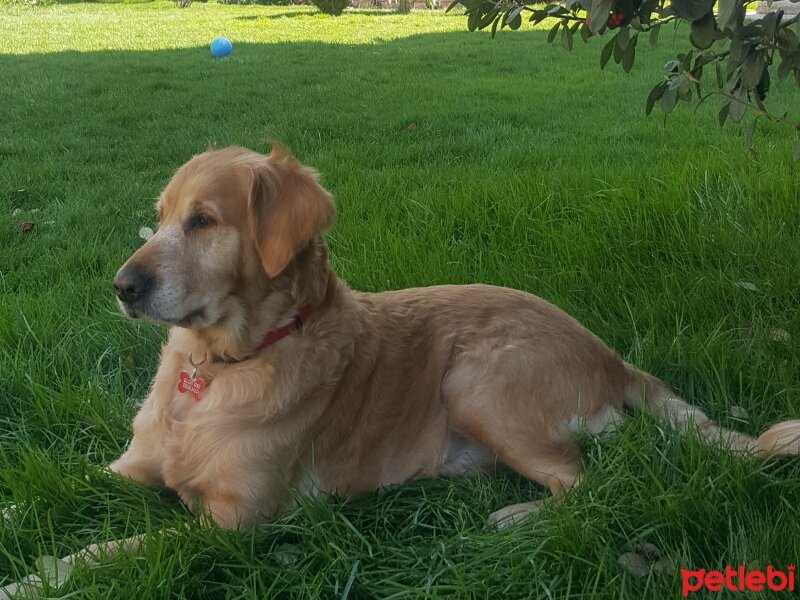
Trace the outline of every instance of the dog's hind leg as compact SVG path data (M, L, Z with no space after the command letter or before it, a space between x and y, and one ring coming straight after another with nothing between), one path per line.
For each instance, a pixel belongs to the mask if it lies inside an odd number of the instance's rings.
M502 402L491 402L491 398L497 396L479 385L483 389L459 390L447 387L445 397L452 429L495 455L500 462L528 479L547 487L557 500L576 484L582 467L582 453L573 436L556 433L546 423L523 414L503 413L504 407ZM490 522L502 527L518 522L541 507L541 501L512 505L492 513L489 518Z
M548 487L557 501L575 485L582 469L582 452L575 435L581 429L597 434L621 421L624 390L628 379L624 366L618 357L593 337L578 338L569 344L560 339L548 344L543 340L517 339L511 335L502 339L487 339L462 352L448 371L442 383L442 393L451 429L498 456L499 461L531 480ZM539 508L537 503L525 503L501 509L489 519L501 526L516 521Z
M525 477L549 488L555 500L559 500L577 483L581 468L581 453L575 444L551 444L531 443L507 447L498 452L499 460ZM503 527L517 523L541 508L544 500L509 505L489 515L489 522L499 527Z

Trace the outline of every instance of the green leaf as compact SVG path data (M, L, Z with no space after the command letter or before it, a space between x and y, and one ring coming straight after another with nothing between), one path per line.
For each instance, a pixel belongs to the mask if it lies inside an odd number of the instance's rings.
M720 110L718 115L718 119L720 127L723 126L729 114L730 106L730 102L727 100Z
M658 23L651 28L649 38L650 44L656 47L658 39L661 25Z
M778 12L768 12L761 20L761 27L763 34L768 38L774 37L776 28L778 23Z
M573 47L573 38L572 33L570 29L565 26L562 30L562 45L566 50L571 52Z
M613 47L613 58L617 64L621 63L623 59L626 51L622 49L618 43Z
M762 73L762 77L756 88L754 96L757 104L762 111L767 112L761 101L764 100L769 92L771 82L770 77L769 70L765 68Z
M661 82L654 86L647 97L645 113L647 117L652 111L654 107L656 102L662 97L666 88L666 82Z
M628 73L632 69L635 59L635 53L638 35L630 39L622 61L622 65L625 72Z
M732 38L730 46L730 55L736 64L737 66L742 63L749 53L750 52L751 44L745 42L742 38L737 35Z
M478 29L482 30L492 23L492 22L498 18L500 11L498 8L494 7L488 10L482 17L478 25Z
M721 64L718 60L715 64L716 70L717 85L719 89L723 89L725 82L724 76Z
M515 31L519 29L522 23L522 19L520 15L516 14L515 16L507 21L507 24L510 29Z
M697 90L698 97L702 96L701 95L701 87L700 83L702 79L703 71L703 67L701 66L695 68L691 73L692 77L697 80L690 83L695 86Z
M755 117L749 124L745 129L744 134L744 149L746 153L749 153L752 147L752 143L757 121L758 117Z
M593 0L589 13L590 25L589 25L592 32L599 32L606 24L613 5L613 0Z
M692 66L692 61L694 54L694 50L690 50L687 54L683 55L678 55L679 58L681 58L681 66L684 71L690 71Z
M454 1L450 3L445 12L446 13L450 12L450 11L458 5L461 4L461 0L452 0Z
M766 58L760 51L756 51L749 54L742 65L741 70L741 78L744 88L748 90L754 90L758 85L762 78L763 72L766 65Z
M672 0L672 7L676 16L689 21L694 21L699 19L711 11L715 0Z
M698 49L704 50L710 47L714 42L716 35L716 24L713 13L709 12L701 18L692 22L691 26L690 41Z
M777 38L780 49L787 52L791 52L800 48L800 40L795 32L787 27L781 27L778 31Z
M613 36L606 44L603 49L601 53L600 60L600 64L602 70L605 67L612 55L614 48L616 44L616 36Z
M501 20L500 16L499 16L492 22L491 37L493 38L495 37L497 28Z
M677 92L675 89L667 88L664 92L661 98L661 107L664 114L669 114L675 106L677 102Z
M520 14L524 8L524 5L520 5L505 14L503 21L503 26L509 26L511 29L516 30L520 27L521 22L521 18Z
M470 32L477 30L481 20L482 15L480 5L480 4L468 11L468 20L467 24Z
M790 72L794 64L800 65L800 49L790 54L783 59L778 67L777 74L780 83Z
M587 43L592 34L590 28L584 23L583 23L580 29L581 36L582 42Z
M730 103L729 114L730 118L735 122L740 122L746 111L748 104L748 99L747 90L743 87L739 87L734 94L734 99L732 99Z
M623 51L627 49L629 38L629 27L622 27L619 31L617 38L617 44Z
M744 12L741 8L741 4L740 0L719 0L719 6L718 23L720 30L731 29L731 30L735 29L737 23L740 23L744 16Z
M688 80L685 74L680 74L669 78L668 83L668 88L676 90L688 82Z
M547 11L543 10L533 10L531 16L529 20L535 25L539 23L549 17Z
M561 22L559 21L552 27L548 35L547 39L548 43L552 43L556 36L560 27L561 27Z

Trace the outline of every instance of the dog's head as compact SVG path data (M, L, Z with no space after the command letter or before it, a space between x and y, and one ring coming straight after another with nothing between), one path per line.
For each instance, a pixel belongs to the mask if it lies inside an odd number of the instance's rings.
M332 224L335 209L330 194L318 183L315 170L302 165L282 148L275 146L269 157L237 147L208 151L196 156L179 169L161 194L156 206L159 218L158 230L118 271L113 283L122 310L130 317L140 317L193 329L201 329L217 324L228 316L227 312L240 307L247 296L263 296L273 289L306 246Z

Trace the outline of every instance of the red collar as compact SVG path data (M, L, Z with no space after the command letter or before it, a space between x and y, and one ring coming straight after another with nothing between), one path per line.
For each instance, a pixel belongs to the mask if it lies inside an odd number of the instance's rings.
M290 323L267 332L260 344L254 351L254 355L292 333L302 328L311 313L311 307L307 305L299 310ZM190 352L189 361L192 366L191 376L186 370L180 372L177 388L179 392L192 394L195 400L199 401L207 385L207 381L198 375L198 368L206 362L206 357L199 363L194 363ZM224 362L229 364L235 362L242 362L235 360L229 360L211 355L211 362Z
M257 353L273 344L297 330L301 329L311 313L311 307L307 304L297 312L290 323L267 332L259 345L253 353Z

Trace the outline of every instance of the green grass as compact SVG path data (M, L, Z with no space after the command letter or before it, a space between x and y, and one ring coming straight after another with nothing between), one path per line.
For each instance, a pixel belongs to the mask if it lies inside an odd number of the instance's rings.
M642 115L645 96L688 32L662 33L662 47L641 44L633 74L598 69L599 41L569 53L546 43L546 28L499 35L468 34L463 16L421 13L408 16L351 11L337 20L306 8L238 7L196 3L186 10L156 2L142 5L74 4L34 9L0 8L0 280L0 497L13 514L0 521L0 586L25 575L40 554L64 555L96 542L188 523L190 528L164 538L154 533L145 553L118 555L93 568L80 568L58 593L83 598L334 598L672 598L680 595L679 567L784 566L800 559L800 463L740 460L671 433L644 415L632 418L616 436L587 441L587 479L564 503L513 529L497 532L484 525L488 512L544 493L512 473L418 482L351 500L303 501L296 511L244 534L201 528L171 493L152 491L105 476L100 468L121 453L137 400L146 394L165 332L156 326L127 321L118 314L109 283L117 267L140 243L138 228L154 224L153 201L175 168L208 145L239 144L266 151L273 136L321 171L324 184L336 194L339 218L329 238L335 270L355 288L372 291L441 283L488 282L527 290L548 298L581 320L628 359L659 375L721 422L754 434L773 421L800 416L800 243L800 172L791 162L793 137L778 126L759 125L756 159L744 154L739 127L716 128L713 100L696 112L682 106L668 121ZM652 542L674 561L672 573L636 578L616 563L637 542ZM774 88L770 103L776 112L798 106L799 93L785 84ZM206 45L220 33L235 41L232 58L213 62ZM731 407L743 407L750 418L736 420ZM27 220L36 223L30 234L18 229Z

